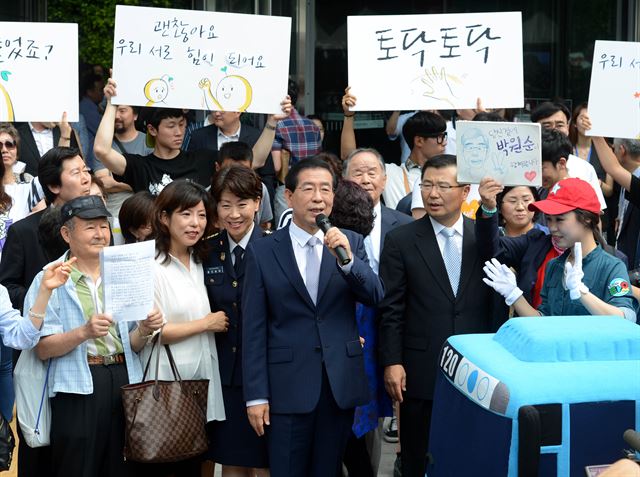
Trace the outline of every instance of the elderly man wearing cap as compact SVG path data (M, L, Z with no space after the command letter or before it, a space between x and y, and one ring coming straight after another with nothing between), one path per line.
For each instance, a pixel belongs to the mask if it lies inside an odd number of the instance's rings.
M484 281L504 297L508 306L513 305L519 316L560 315L615 315L635 322L636 315L634 310L637 304L632 295L626 268L621 260L605 252L601 247L602 239L598 229L600 204L595 192L588 182L576 178L569 178L557 182L550 191L547 199L531 203L528 208L545 213L552 238L559 247L565 250L560 256L550 261L546 269L541 295L542 302L536 311L523 296L523 292L517 285L515 274L510 269L495 258L485 264L484 270L487 276Z
M54 291L47 307L45 320L36 352L42 360L52 359L49 375L48 388L51 399L51 443L53 459L53 475L76 476L98 475L123 477L132 474L131 468L123 459L124 419L119 387L131 382L139 382L142 377L141 365L135 352L141 349L150 335L164 323L160 311L153 310L138 323L130 322L114 323L109 315L102 311L103 289L100 274L100 251L110 243L109 214L102 200L96 196L82 196L65 203L61 210L63 225L60 233L71 249L63 256L62 260L76 259L71 268L70 280ZM36 276L25 300L25 309L30 309L43 276L42 272Z

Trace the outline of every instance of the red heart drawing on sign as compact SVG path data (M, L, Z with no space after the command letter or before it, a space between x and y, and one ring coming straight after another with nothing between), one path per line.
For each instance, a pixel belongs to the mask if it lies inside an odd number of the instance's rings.
M536 171L528 171L524 173L524 177L529 181L532 182L535 178L537 175Z

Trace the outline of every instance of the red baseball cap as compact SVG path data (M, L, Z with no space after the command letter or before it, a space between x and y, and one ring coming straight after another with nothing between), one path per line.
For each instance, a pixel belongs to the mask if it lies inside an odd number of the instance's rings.
M558 215L566 213L576 209L582 209L600 215L601 211L601 206L597 196L591 184L583 180L576 178L567 178L556 183L550 191L546 199L531 203L528 207L530 211L538 211L550 215Z

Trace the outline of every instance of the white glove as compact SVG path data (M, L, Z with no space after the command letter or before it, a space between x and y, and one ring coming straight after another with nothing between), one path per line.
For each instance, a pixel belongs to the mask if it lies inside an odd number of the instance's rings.
M483 269L488 278L483 278L483 281L504 297L507 305L511 306L519 297L523 295L523 291L517 287L516 276L506 265L502 264L496 259L492 257L491 261L486 261Z
M570 297L572 300L576 300L580 298L582 293L586 293L590 290L583 283L584 274L582 268L582 251L580 242L576 242L573 250L574 260L574 264L571 264L568 259L565 263L564 272L564 281L565 287L570 293Z

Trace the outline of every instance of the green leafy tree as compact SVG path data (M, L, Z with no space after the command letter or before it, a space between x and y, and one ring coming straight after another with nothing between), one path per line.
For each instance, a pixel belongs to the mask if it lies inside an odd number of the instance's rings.
M191 9L191 0L102 0L94 2L88 2L84 0L49 0L47 7L48 22L78 23L79 60L87 64L97 64L109 67L112 62L114 25L115 21L115 10L116 4L170 8Z

